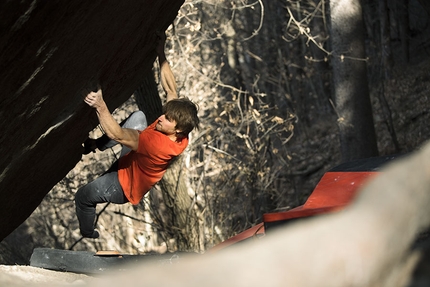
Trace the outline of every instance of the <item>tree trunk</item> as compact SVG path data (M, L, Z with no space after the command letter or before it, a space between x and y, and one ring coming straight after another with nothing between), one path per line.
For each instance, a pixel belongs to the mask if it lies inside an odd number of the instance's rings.
M186 171L184 167L183 155L181 155L172 162L169 167L160 183L163 193L163 198L166 205L169 219L171 219L171 223L173 234L177 244L178 249L182 251L199 251L198 222L194 207L194 203L188 193L188 189L186 183Z
M163 193L163 197L167 210L168 216L162 216L163 219L167 218L172 221L162 225L169 228L168 233L172 235L176 240L179 250L184 251L191 251L198 250L198 230L197 219L193 208L191 208L192 204L192 200L188 194L186 186L186 174L182 168L182 156L180 156L171 163L160 183ZM148 124L153 122L162 114L162 105L155 80L153 71L148 71L144 78L142 83L135 93L136 102L140 110L144 112L147 117Z
M338 116L338 124L340 131L341 150L343 161L375 156L378 154L376 138L373 120L367 77L367 71L364 46L364 26L361 6L359 0L338 1L340 0L330 0L331 37L333 53L332 61L333 73L333 90L336 109Z
M380 28L380 36L381 58L382 64L384 72L384 79L391 79L391 72L393 65L393 59L391 46L390 41L390 22L388 10L387 0L379 0L379 4L378 6L379 10Z
M398 21L399 29L399 34L401 42L402 52L402 59L406 64L409 60L409 39L410 35L409 30L409 1L407 0L400 0L402 1L398 1L399 5L397 11L397 12L399 16L399 23Z
M391 79L391 74L393 66L393 59L391 46L390 41L390 22L388 9L387 0L379 0L379 4L378 6L379 10L380 28L380 36L381 74L381 90L378 94L381 106L382 114L385 120L387 127L389 133L392 139L394 147L396 152L400 151L400 146L394 126L393 121L391 110L388 103L385 93L386 89L385 88L386 83Z

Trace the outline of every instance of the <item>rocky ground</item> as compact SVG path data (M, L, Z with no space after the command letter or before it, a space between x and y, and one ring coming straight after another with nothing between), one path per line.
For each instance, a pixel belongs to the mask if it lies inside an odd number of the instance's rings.
M30 282L35 285L41 284L52 283L68 285L80 285L94 280L93 278L86 275L62 272L57 272L29 266L20 266L0 265L0 286L28 286Z

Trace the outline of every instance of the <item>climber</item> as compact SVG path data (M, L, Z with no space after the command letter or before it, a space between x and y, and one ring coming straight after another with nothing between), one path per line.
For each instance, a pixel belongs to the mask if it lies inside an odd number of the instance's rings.
M167 95L166 103L163 107L163 114L152 124L146 127L146 118L142 111L134 112L121 127L113 118L103 98L102 90L88 93L84 100L89 106L95 109L101 126L108 137L111 141L103 146L98 145L96 140L90 140L92 144L85 142L91 146L95 146L102 150L108 146L118 143L122 145L123 149L120 157L107 172L92 182L80 187L75 196L76 213L78 218L81 235L88 238L98 238L99 234L94 225L97 204L108 202L119 204L127 203L138 204L143 197L162 177L172 159L182 153L188 144L188 135L193 129L198 127L199 121L197 114L197 106L187 98L178 98L176 91L176 85L174 76L164 54L165 35L157 48L158 57L160 64L161 84Z

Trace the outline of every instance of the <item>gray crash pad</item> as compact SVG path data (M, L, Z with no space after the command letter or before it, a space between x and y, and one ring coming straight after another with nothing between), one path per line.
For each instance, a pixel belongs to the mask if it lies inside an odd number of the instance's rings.
M30 266L42 268L51 270L69 272L89 274L94 274L101 273L112 270L124 270L130 265L143 262L155 261L160 264L171 264L176 263L179 259L179 253L159 254L131 255L123 254L113 251L105 251L97 252L64 250L47 248L35 248L30 259Z

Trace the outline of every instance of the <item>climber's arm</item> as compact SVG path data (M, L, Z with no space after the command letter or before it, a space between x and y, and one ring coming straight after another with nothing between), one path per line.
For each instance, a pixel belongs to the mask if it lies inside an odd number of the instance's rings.
M160 41L157 47L158 61L159 61L161 78L161 83L162 87L166 94L167 98L167 102L173 99L178 98L177 91L177 87L175 78L170 66L166 58L164 50L165 42L166 38L165 33L162 33Z

